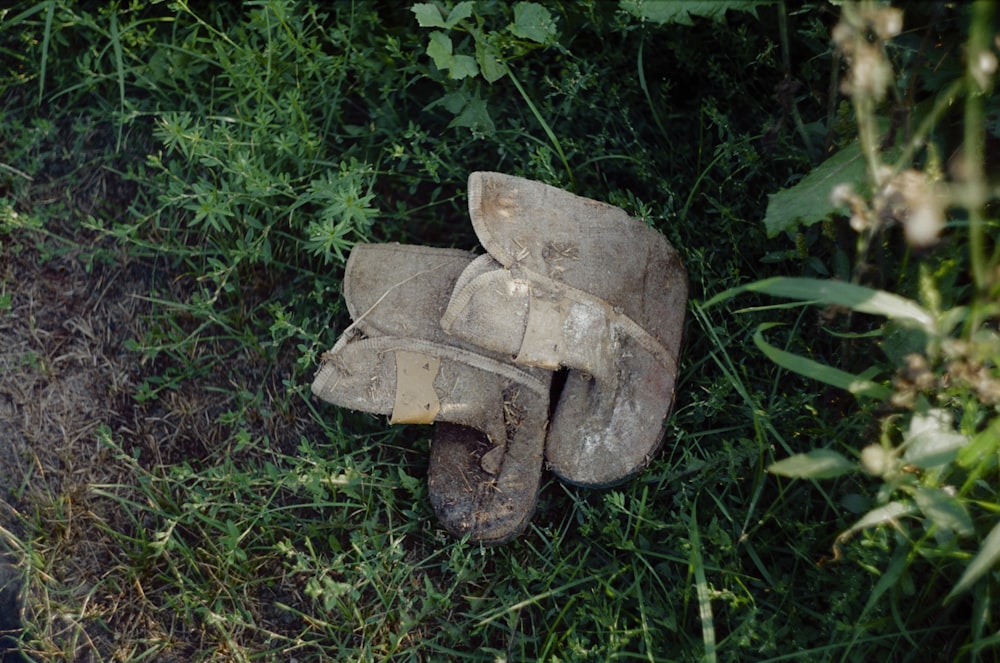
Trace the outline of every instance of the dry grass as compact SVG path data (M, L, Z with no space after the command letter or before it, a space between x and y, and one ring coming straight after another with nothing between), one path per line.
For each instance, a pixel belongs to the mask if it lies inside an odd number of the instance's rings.
M65 643L71 651L81 644L95 647L84 626L116 600L92 585L108 562L108 541L101 527L112 514L87 495L90 484L122 481L122 473L98 442L98 427L122 420L122 407L138 376L136 358L122 348L136 321L143 284L131 268L121 264L99 266L88 274L77 250L42 262L33 247L17 253L7 246L3 282L12 288L11 308L0 319L0 434L7 443L0 450L5 471L0 479L0 489L17 500L4 506L0 516L8 544L20 553L29 591L25 609L36 614L30 621L52 630L38 639ZM45 537L31 536L31 549L18 546L18 536L35 523L44 523ZM88 614L62 614L56 603L88 606Z
M22 584L24 620L30 627L27 649L43 660L137 660L145 649L158 651L156 660L186 660L192 651L226 647L178 622L178 614L165 609L155 572L145 577L135 569L134 551L125 544L152 534L135 531L145 525L96 487L112 487L115 494L142 499L136 483L180 462L211 464L224 450L232 431L218 423L237 389L260 390L271 398L281 392L281 367L266 366L250 352L236 353L198 381L187 381L142 405L133 398L145 378L164 369L163 360L150 360L129 349L127 341L144 337L155 307L148 297L151 291L184 288L184 279L146 261L133 259L107 241L80 230L83 217L98 204L128 207L128 198L108 199L109 192L130 193L107 170L102 177L63 180L74 184L60 192L58 181L44 184L46 198L72 201L56 232L25 231L0 243L0 293L10 293L10 307L0 312L0 514L0 550L6 549ZM253 438L268 436L278 450L290 451L303 433L310 433L307 415L287 411L287 405L249 422ZM201 349L207 356L227 349L209 346ZM265 617L260 629L270 628Z

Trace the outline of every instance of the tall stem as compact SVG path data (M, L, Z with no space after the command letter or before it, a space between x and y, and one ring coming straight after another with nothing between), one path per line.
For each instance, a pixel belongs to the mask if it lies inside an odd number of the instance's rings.
M977 0L973 5L967 53L966 85L968 89L964 112L964 166L967 190L965 202L969 213L969 243L971 274L975 288L975 293L968 331L972 332L978 327L984 306L989 304L988 300L990 285L989 262L986 255L984 208L987 196L987 187L984 169L984 153L985 131L983 98L996 61L992 60L992 66L988 64L993 57L990 46L992 18L994 7L994 0Z

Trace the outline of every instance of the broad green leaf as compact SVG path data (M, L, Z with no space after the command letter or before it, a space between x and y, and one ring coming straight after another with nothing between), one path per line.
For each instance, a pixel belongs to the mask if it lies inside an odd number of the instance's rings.
M421 27L433 27L451 29L460 21L471 16L475 3L471 1L464 1L456 5L449 14L448 19L443 18L437 6L431 3L419 3L410 8Z
M891 363L898 366L903 365L908 354L922 354L926 351L930 338L928 330L906 322L900 322L889 319L882 328L883 336L879 346Z
M839 151L815 168L794 186L770 195L764 220L767 236L772 237L786 231L795 230L801 225L810 225L826 218L838 209L831 200L831 191L839 184L850 183L858 191L863 190L866 180L866 166L859 143L855 142Z
M448 73L449 77L455 79L460 79L478 74L478 67L474 57L466 55L454 55L451 37L446 33L439 31L435 31L430 34L427 53L432 59L437 68Z
M457 4L449 14L447 21L447 27L451 28L460 21L470 17L472 15L475 2L467 0Z
M453 44L450 36L443 32L439 31L432 31L429 36L429 42L426 51L428 55L432 58L436 67L443 71L447 71L451 66L453 59Z
M931 313L912 300L884 291L838 281L795 277L773 277L727 290L711 298L704 306L711 306L743 292L756 292L795 299L805 302L842 306L863 313L878 315L897 320L915 323L927 329L934 328L934 319Z
M458 80L468 77L475 77L478 73L478 66L474 57L467 55L454 55L452 63L449 69L449 77Z
M934 408L926 413L915 413L912 418L906 435L904 439L905 449L902 460L925 469L952 462L957 456L960 449L969 443L969 438L954 430L951 415L947 412L938 408Z
M892 394L889 389L860 375L855 375L805 357L776 348L765 341L762 332L776 325L772 323L766 323L759 326L753 337L755 344L770 360L781 367L799 374L848 391L856 396L885 400Z
M411 6L411 11L415 16L420 27L434 27L447 28L449 27L442 16L437 6L431 3L419 3Z
M956 585L945 598L945 602L949 601L955 596L967 590L976 582L1000 560L1000 523L997 523L985 538L980 549L969 563Z
M902 502L894 501L870 511L837 537L838 542L846 541L859 531L867 528L892 522L900 518L917 514L918 510L915 505Z
M961 502L940 488L918 487L914 493L914 500L922 513L934 523L937 527L947 531L954 532L963 537L971 536L974 532L973 523L967 511Z
M515 36L540 43L548 43L555 37L557 32L556 25L548 9L542 5L532 2L518 2L514 8L514 22L508 28Z
M856 465L838 452L827 449L817 449L806 453L794 455L771 464L767 469L769 473L793 478L808 479L823 479L837 477L857 469Z
M476 39L476 59L483 76L487 82L492 83L501 78L507 73L507 68L498 51L485 39Z
M619 8L638 18L661 24L674 23L685 25L693 25L692 16L708 18L717 21L723 20L727 10L736 10L754 13L757 6L772 4L772 0L621 0Z

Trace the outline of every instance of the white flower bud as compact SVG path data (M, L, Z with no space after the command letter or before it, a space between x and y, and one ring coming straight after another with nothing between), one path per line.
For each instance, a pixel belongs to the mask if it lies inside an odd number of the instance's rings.
M861 453L860 460L863 469L872 476L883 476L893 468L894 464L894 454L890 451L877 444L873 444L864 448Z

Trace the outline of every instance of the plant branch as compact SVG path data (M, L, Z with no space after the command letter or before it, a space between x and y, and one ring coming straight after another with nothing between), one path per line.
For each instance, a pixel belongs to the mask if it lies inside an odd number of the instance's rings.
M983 306L987 304L990 277L985 248L984 207L987 196L987 188L984 170L984 150L985 132L983 99L988 87L989 78L996 69L996 59L990 50L990 40L994 3L990 0L979 0L973 5L967 54L966 84L968 89L964 115L964 144L963 148L964 174L969 193L967 201L969 216L969 246L972 277L976 294L969 321L971 330L978 328Z

